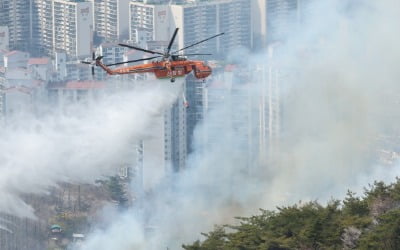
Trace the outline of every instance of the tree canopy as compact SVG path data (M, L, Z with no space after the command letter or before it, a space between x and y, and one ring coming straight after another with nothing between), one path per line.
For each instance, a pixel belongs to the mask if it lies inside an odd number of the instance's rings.
M260 214L249 217L237 217L236 225L223 225L215 226L214 230L208 233L201 233L206 238L202 241L198 240L189 245L181 245L185 250L249 250L268 249L273 250L296 249L400 249L400 178L396 182L388 185L382 182L376 182L365 189L362 198L349 190L343 201L332 200L324 206L315 201L284 207L279 207L274 211L260 209Z

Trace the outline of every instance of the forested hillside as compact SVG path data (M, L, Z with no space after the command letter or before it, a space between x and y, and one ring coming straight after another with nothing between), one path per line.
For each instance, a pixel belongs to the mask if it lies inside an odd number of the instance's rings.
M397 178L396 183L386 184L382 182L376 182L365 189L364 194L359 196L349 190L343 201L331 200L325 207L317 202L311 202L285 207L279 207L274 211L261 210L261 214L249 217L238 217L236 225L224 225L216 226L212 232L202 233L205 237L204 241L197 241L189 245L182 245L185 250L215 250L280 249L400 249L400 179Z

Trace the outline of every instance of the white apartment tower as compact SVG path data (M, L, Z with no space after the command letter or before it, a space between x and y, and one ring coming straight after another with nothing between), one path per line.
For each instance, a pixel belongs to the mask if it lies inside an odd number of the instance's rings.
M129 4L130 0L91 0L94 4L94 16L95 30L98 36L105 40L103 41L110 42L114 42L123 40L128 38L129 32Z
M35 38L36 44L35 48L38 53L43 55L51 55L53 50L53 33L54 29L53 22L54 24L53 17L54 19L53 12L53 0L35 0L35 4L36 12L34 16L34 22L36 23L35 30Z
M49 55L53 55L57 52L63 52L70 58L90 56L92 50L93 36L93 3L87 1L69 0L35 0L35 7L37 10L35 18L36 26L36 35L39 45L37 49L43 54Z
M144 41L165 41L169 40L171 35L175 28L176 27L171 27L171 14L170 9L168 5L158 4L150 4L139 2L131 2L129 6L129 36L132 41L140 45Z
M54 0L53 11L53 53L56 51L65 51L66 54L71 57L78 57L89 56L92 51L93 27L93 4L89 2L69 1L59 0Z

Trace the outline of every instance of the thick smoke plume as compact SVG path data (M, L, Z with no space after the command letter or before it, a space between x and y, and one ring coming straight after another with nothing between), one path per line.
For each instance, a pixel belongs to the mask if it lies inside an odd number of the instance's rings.
M397 150L388 144L395 141L398 133L399 116L396 111L399 106L396 93L400 93L399 81L400 73L396 66L400 59L400 51L397 47L400 37L396 32L395 23L399 23L400 5L397 1L386 0L377 2L371 1L330 1L309 7L315 14L305 28L305 35L291 41L281 50L286 50L281 62L282 66L293 70L294 79L289 79L283 95L283 135L281 147L281 155L278 155L279 169L274 171L269 185L270 195L278 195L282 197L285 193L292 197L293 202L297 199L312 199L327 200L332 196L340 198L348 188L359 191L361 187L367 185L366 180L370 182L377 177L378 172L387 171L387 177L383 180L393 179L398 170L393 167L383 167L377 160L378 151L382 149Z
M105 175L114 175L120 165L131 161L132 151L137 140L150 136L146 131L148 125L152 123L153 119L162 115L165 109L171 105L177 96L177 90L164 84L148 82L146 86L138 86L133 89L121 91L115 91L88 105L80 104L69 104L65 112L51 114L40 118L35 118L26 114L8 120L6 125L0 132L0 194L2 198L0 202L0 211L20 216L34 217L34 211L19 198L19 194L30 193L44 193L49 186L53 186L62 181L77 183L92 183L97 178L101 178Z
M357 191L375 179L390 181L398 174L397 166L383 166L376 160L378 150L390 146L381 138L395 137L398 133L399 116L397 115L400 72L398 68L400 57L398 25L400 21L400 3L396 0L370 1L331 1L309 5L303 25L297 26L297 32L288 37L287 43L281 44L276 50L273 65L289 76L281 78L282 122L281 135L274 151L265 158L248 173L238 148L246 148L241 139L243 135L228 126L214 137L212 143L204 144L199 131L195 146L195 152L190 157L188 170L171 179L169 183L163 183L143 200L140 208L135 208L114 219L108 230L95 232L88 240L83 249L144 249L178 249L180 245L198 239L201 232L212 230L214 224L232 222L232 216L253 214L259 207L271 209L278 205L287 205L300 200L318 200L324 202L332 197L342 198L348 188ZM197 128L200 132L203 127L224 126L233 114L240 116L235 108L219 107ZM263 56L251 56L250 70L258 65L272 63L265 52ZM259 91L247 91L254 94L252 98L259 98ZM235 103L243 104L244 100L239 98ZM145 228L153 228L150 234Z
M106 230L96 230L88 239L82 249L178 249L180 245L198 239L201 232L212 230L214 224L232 222L232 216L253 214L259 207L271 209L278 205L287 205L300 200L327 200L331 197L341 198L348 188L357 191L375 179L392 180L398 172L397 166L382 166L375 157L378 150L389 146L384 139L398 136L398 100L400 72L397 67L400 63L398 23L400 23L400 4L397 0L365 1L331 1L310 5L303 26L298 26L297 31L276 49L273 65L288 76L281 78L282 125L279 145L249 171L246 166L247 159L239 151L247 147L244 142L245 135L231 127L228 122L233 116L246 118L237 108L216 107L197 129L193 153L189 158L187 170L163 182L129 211L113 215L114 219ZM147 125L175 100L176 94L160 88L153 88L111 96L89 110L74 110L70 116L50 116L40 119L26 118L11 124L0 132L0 149L1 173L0 180L1 210L32 217L34 212L17 197L22 192L45 192L47 187L61 181L91 181L100 174L109 174L113 166L128 158L130 146L137 139L147 136ZM249 72L259 64L272 64L266 52L261 56L251 56ZM202 139L202 128L223 127L206 145ZM259 97L259 88L243 90L255 100ZM237 107L244 105L245 99L232 97Z

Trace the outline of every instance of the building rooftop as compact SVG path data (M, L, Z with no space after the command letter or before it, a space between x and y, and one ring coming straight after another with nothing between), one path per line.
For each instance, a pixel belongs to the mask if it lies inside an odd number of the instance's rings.
M13 86L11 87L10 87L2 89L2 91L7 92L20 92L26 94L31 94L32 90L31 88L24 86Z
M66 87L68 89L91 89L104 88L105 86L106 85L102 82L90 81L70 81L72 82L67 82Z
M6 56L7 56L7 57L15 54L19 52L15 50L8 52L3 55Z
M55 83L49 84L48 88L53 89L100 89L105 87L105 82L93 81L86 80L88 81L72 81L61 83Z
M44 65L49 64L50 60L50 58L46 58L48 57L44 58L30 58L28 61L28 65Z

